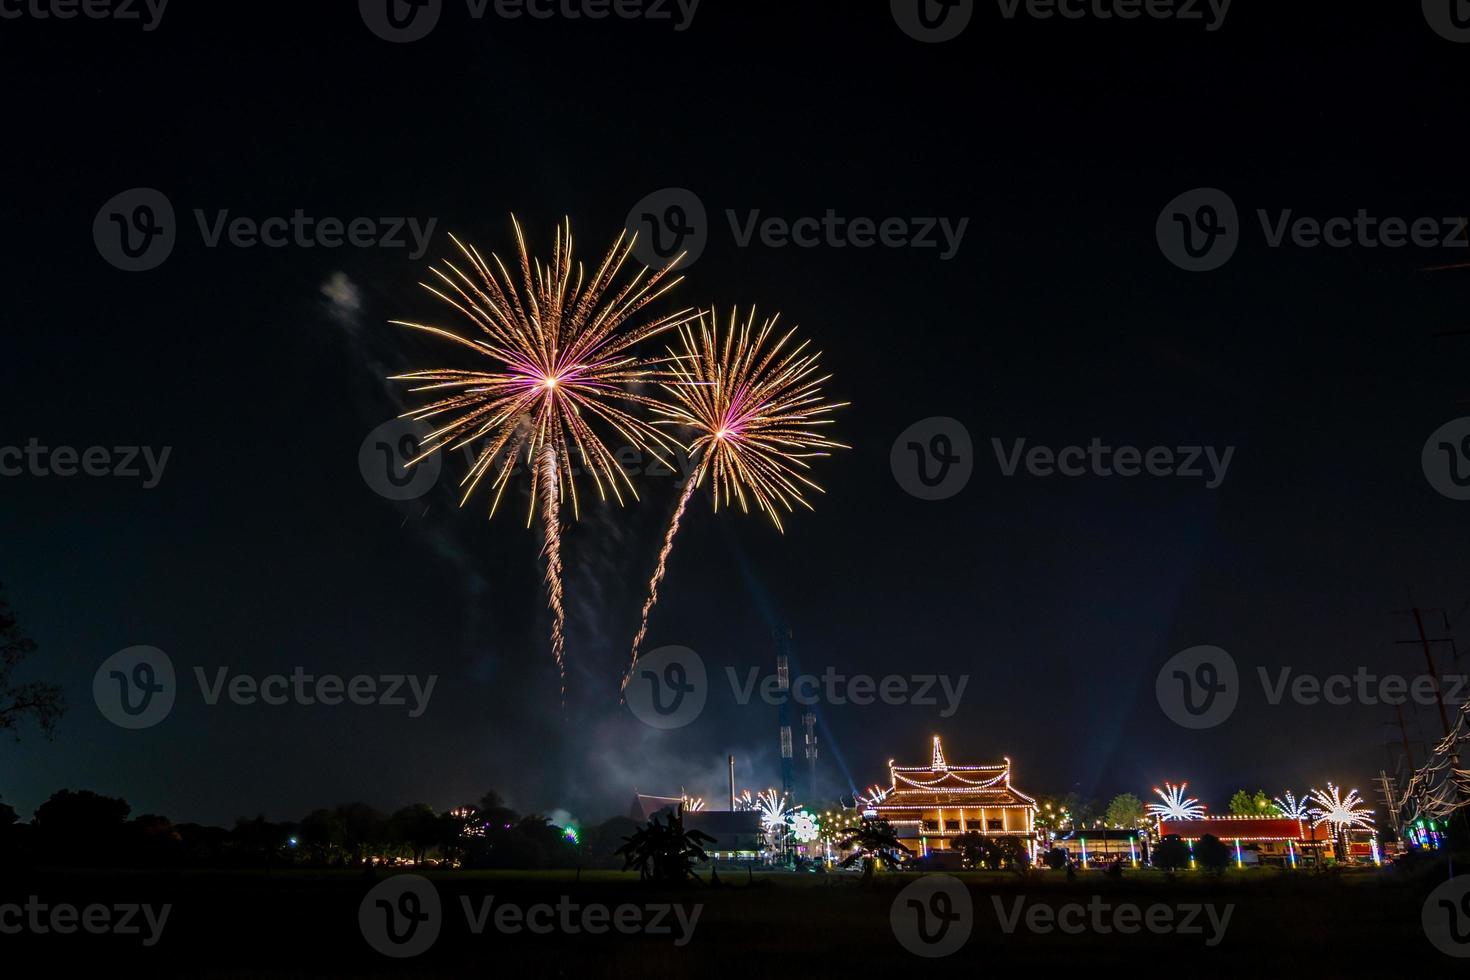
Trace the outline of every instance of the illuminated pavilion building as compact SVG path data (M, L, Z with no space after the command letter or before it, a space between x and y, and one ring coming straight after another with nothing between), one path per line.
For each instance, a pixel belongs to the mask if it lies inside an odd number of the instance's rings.
M864 801L864 815L889 821L900 840L918 856L951 849L953 839L969 832L994 837L1015 837L1024 839L1029 856L1034 860L1036 848L1035 817L1037 801L1011 786L1011 764L1009 758L999 765L951 765L946 762L940 737L933 736L931 762L926 766L900 767L889 761L891 780L889 789L876 791Z
M1313 827L1312 821L1276 816L1209 815L1191 819L1162 819L1158 825L1159 836L1177 836L1192 846L1208 833L1234 849L1238 865L1267 864L1283 867L1297 867L1299 862L1314 865L1333 851L1333 833L1330 827ZM1380 856L1376 833L1371 830L1356 830L1349 834L1346 856L1350 863L1380 863Z

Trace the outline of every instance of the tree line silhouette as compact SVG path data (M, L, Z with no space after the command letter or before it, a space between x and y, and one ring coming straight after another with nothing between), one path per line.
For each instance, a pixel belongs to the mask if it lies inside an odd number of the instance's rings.
M231 828L175 822L157 813L133 816L127 801L89 791L62 789L39 806L30 822L22 822L14 809L0 800L0 862L7 866L209 868L366 868L385 865L434 864L471 868L523 868L622 867L622 858L615 852L640 825L622 816L571 832L539 814L520 815L492 791L473 804L442 811L420 802L386 814L361 801L316 809L296 821L270 821L261 816L238 819Z

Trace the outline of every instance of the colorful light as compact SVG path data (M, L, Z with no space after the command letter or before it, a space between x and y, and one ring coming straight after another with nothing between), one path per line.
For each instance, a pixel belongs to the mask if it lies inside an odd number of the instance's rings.
M414 392L429 392L434 400L406 413L404 417L438 426L425 437L410 467L436 452L474 447L475 459L462 481L461 507L488 476L492 517L518 463L524 461L531 475L528 527L541 507L548 602L553 612L552 649L565 697L564 628L560 512L562 499L570 499L574 518L580 514L574 464L584 464L604 501L609 491L621 504L624 488L636 499L634 484L596 429L604 427L624 442L656 456L674 443L649 423L617 406L619 401L651 408L657 402L629 388L649 380L653 366L630 353L633 345L686 321L688 310L629 328L628 322L680 281L661 284L670 267L647 276L645 267L620 286L615 286L634 240L622 233L590 278L574 259L569 221L558 226L551 261L531 260L521 227L513 216L520 274L514 277L496 254L487 263L473 247L452 239L470 268L469 274L450 262L431 270L444 288L423 284L477 328L470 337L436 326L404 321L392 322L454 342L495 363L492 370L440 368L399 375L394 379L415 383Z
M661 424L693 429L694 439L688 450L697 465L686 481L667 530L650 583L622 686L629 684L686 507L695 490L709 474L715 511L736 501L744 512L751 501L781 530L781 511L792 512L794 503L812 510L803 493L808 489L823 492L805 473L809 459L830 455L829 450L847 447L826 437L820 430L831 423L830 412L847 404L826 402L820 388L831 376L816 376L820 353L806 353L806 342L791 345L794 329L771 341L778 318L770 317L757 326L753 307L742 325L734 308L722 341L716 311L699 312L697 324L680 323L681 352L669 351L669 368L660 384L673 400L667 405L650 403Z
M1158 819L1183 820L1198 820L1204 815L1205 809L1197 800L1185 797L1184 793L1188 784L1183 782L1177 786L1167 782L1164 789L1154 788L1154 792L1162 799L1163 803L1150 803L1147 808L1147 812Z

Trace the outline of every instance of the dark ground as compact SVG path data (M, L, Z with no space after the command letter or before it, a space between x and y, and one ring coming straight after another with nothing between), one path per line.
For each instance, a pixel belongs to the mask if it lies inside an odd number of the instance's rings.
M641 887L630 874L558 872L428 872L443 899L444 927L430 950L412 959L390 960L369 949L357 922L358 905L377 880L357 872L130 873L38 872L0 886L0 904L34 893L53 903L172 903L174 907L158 945L145 950L139 937L0 936L6 957L37 955L63 973L94 965L161 976L337 975L726 976L782 971L805 977L916 970L981 974L1003 969L1075 975L1086 965L1195 976L1382 976L1446 971L1455 962L1433 950L1420 925L1420 905L1443 874L1443 868L1320 875L1253 870L1217 878L1191 873L1170 880L1157 872L1132 873L1119 882L1092 871L1069 883L1060 872L1040 873L1024 884L1011 873L963 874L974 903L974 930L961 950L943 959L920 960L898 944L888 920L897 891L919 876L888 873L865 888L857 875L758 875L726 873L723 886L672 890ZM681 949L671 936L503 935L491 929L471 935L459 899L493 897L497 903L556 903L563 895L578 903L703 903L691 941ZM1211 949L1204 935L1036 935L1021 928L1008 935L999 926L992 895L1009 907L1016 898L1053 907L1094 897L1110 902L1235 905L1222 940Z

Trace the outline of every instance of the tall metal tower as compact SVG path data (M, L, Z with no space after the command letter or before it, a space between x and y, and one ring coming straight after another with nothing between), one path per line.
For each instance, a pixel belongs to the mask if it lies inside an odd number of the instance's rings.
M790 800L794 789L793 744L791 724L789 654L791 630L779 625L773 632L776 649L776 663L779 704L778 711L781 763L782 792Z
M805 757L809 768L808 802L815 807L817 798L817 766L818 748L816 730L816 718L815 713L809 710L803 714L803 723L805 735Z

